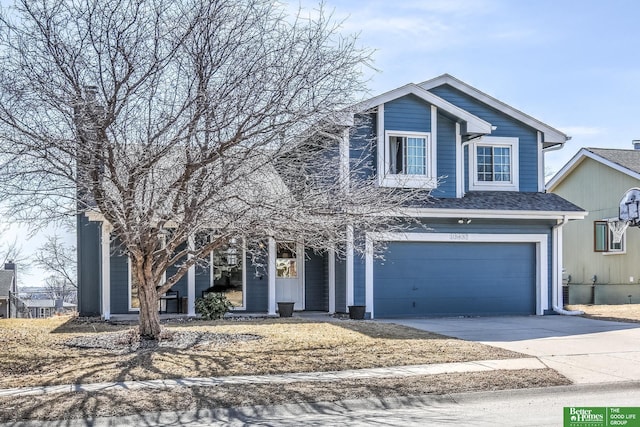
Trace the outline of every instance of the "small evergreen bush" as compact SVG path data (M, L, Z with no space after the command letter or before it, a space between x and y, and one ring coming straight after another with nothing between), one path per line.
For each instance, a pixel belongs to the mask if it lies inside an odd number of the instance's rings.
M233 306L224 293L207 293L204 297L195 299L195 307L196 313L200 314L205 320L214 320L221 319Z

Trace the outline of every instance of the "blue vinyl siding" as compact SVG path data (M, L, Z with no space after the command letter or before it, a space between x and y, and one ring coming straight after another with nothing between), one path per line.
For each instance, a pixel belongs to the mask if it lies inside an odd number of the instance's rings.
M328 311L328 292L327 271L327 253L317 253L313 251L307 250L305 256L305 310L312 311Z
M202 292L211 286L211 270L209 265L204 266L196 265L195 270L195 298L202 297Z
M246 264L246 299L245 306L247 312L268 312L268 260L266 254L260 254L256 256L255 264L252 260L248 254L245 260Z
M438 188L432 192L433 196L439 198L456 197L456 131L455 122L438 113L437 134L437 174L440 181Z
M505 137L519 137L519 179L520 191L527 192L538 192L538 154L537 131L521 122L498 111L448 85L443 85L429 90L434 94L467 111L487 121L498 128L492 132L490 136Z
M172 288L171 291L177 291L180 297L187 297L188 293L188 274L184 274ZM167 279L171 278L177 271L179 267L182 263L186 261L186 258L182 258L177 264L167 269L166 274ZM182 244L184 245L179 246L176 252L180 252L186 248L186 244ZM171 302L168 310L170 311L175 309Z
M424 132L431 132L431 106L419 98L413 95L407 95L384 104L384 130Z
M346 302L346 261L336 256L335 267L335 283L336 289L335 293L336 305L335 310L339 313L344 313L347 311Z
M349 159L352 171L355 167L360 172L361 178L368 178L375 177L377 161L376 129L376 122L377 114L359 114L354 117L356 125L350 136L349 147Z
M77 263L78 267L77 271L78 281L78 309L81 316L96 316L101 313L100 294L101 285L100 270L100 262L101 258L100 247L100 227L98 222L90 222L85 216L81 214L77 216Z
M414 316L535 314L536 292L536 266L535 243L457 243L393 242L388 244L384 263L377 263L374 269L374 304L376 317Z

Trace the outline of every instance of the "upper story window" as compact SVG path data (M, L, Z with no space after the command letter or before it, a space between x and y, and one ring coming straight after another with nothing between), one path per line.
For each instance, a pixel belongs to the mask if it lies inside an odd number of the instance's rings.
M470 175L469 190L491 190L518 191L519 187L518 166L518 138L496 137L483 137L473 141L469 144L470 164Z
M384 156L385 162L385 173L381 181L382 185L389 186L434 188L436 183L435 147L431 140L431 133L386 131L385 136Z

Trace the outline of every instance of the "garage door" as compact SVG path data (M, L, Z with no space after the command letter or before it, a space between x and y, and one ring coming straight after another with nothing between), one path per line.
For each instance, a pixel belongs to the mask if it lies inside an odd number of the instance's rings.
M389 244L383 261L376 261L374 268L374 317L485 315L509 315L536 314L536 243L457 243L393 242Z

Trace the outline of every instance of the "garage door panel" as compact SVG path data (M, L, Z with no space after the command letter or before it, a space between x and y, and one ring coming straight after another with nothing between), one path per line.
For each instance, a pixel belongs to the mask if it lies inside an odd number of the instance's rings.
M374 304L376 317L450 315L533 314L535 310L535 243L457 243L393 242L388 244L384 262L377 263L374 268Z

